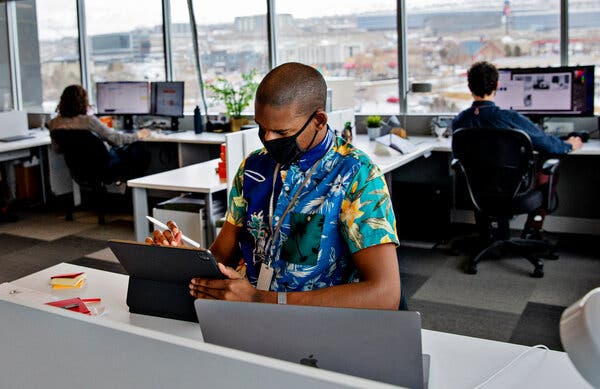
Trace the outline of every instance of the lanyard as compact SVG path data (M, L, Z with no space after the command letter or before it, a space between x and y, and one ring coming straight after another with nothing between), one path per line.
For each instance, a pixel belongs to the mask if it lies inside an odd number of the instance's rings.
M280 164L277 164L274 172L272 190L269 202L269 227L271 231L271 235L264 253L269 255L265 257L264 265L270 266L272 259L272 248L273 244L278 238L283 221L294 205L298 198L303 188L307 185L316 169L322 160L318 159L313 165L307 173L301 184L288 204L285 210L278 221L274 231L272 228L272 220L274 211L273 206L276 179L280 169Z

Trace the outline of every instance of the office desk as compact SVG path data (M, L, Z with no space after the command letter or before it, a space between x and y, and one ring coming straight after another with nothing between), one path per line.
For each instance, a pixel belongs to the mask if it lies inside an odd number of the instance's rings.
M212 158L209 150L210 146L215 147L225 142L225 133L219 133L204 132L200 134L196 134L192 131L183 131L170 134L165 134L152 131L152 135L142 141L152 144L155 143L172 143L177 145L178 161L179 167L187 166L195 163L207 161Z
M19 303L19 294L8 295L8 291L17 287L30 289L52 295L59 299L75 297L87 298L94 297L102 297L102 303L108 310L104 316L93 318L98 325L113 326L119 325L139 333L150 330L158 333L161 339L170 342L179 341L187 345L198 345L202 340L198 324L129 313L125 301L128 277L121 275L64 263L52 267L14 281L10 284L0 285L0 299ZM528 347L517 345L427 330L422 330L423 352L431 355L430 379L429 388L470 388L480 383L515 357ZM564 352L533 350L485 387L488 388L592 388L578 373ZM51 275L74 272L83 271L88 273L86 284L82 289L66 290L52 290L48 283ZM374 387L374 382L354 378L356 386ZM269 363L279 366L295 366L268 358ZM57 314L77 317L83 315L57 310ZM252 356L252 360L264 361L263 357L242 353ZM217 348L221 350L233 350L222 348Z
M144 238L149 235L148 223L145 217L148 213L147 189L154 189L178 192L182 192L201 193L205 194L206 212L206 220L209 227L207 230L208 246L214 241L216 231L212 211L212 194L219 191L226 190L227 186L226 181L221 181L215 170L218 165L219 159L213 160L192 165L173 170L147 176L127 181L128 186L133 188L134 220L135 236L138 241L144 241Z
M10 142L0 142L0 162L2 162L24 158L29 158L32 154L32 150L37 149L38 151L37 155L40 163L40 173L42 193L42 199L43 203L46 203L46 194L45 163L45 158L43 154L43 148L51 144L50 136L48 130L34 130L29 131L29 135L33 135L33 138Z

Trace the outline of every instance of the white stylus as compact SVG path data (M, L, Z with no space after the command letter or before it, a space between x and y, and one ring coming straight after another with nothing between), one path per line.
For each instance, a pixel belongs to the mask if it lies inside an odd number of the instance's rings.
M146 216L147 219L156 226L166 230L170 230L168 226L165 224L154 218L150 216ZM200 244L188 237L183 234L181 234L181 238L182 240L196 248L201 248Z

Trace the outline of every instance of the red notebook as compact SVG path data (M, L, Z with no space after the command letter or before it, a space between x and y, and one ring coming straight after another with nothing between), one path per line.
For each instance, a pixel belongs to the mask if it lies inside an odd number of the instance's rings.
M72 298L68 299L45 303L49 305L57 307L67 309L74 312L78 312L84 314L91 314L85 303L79 298Z

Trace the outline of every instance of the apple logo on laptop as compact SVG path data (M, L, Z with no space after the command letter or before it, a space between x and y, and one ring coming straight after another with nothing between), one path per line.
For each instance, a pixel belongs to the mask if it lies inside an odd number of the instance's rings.
M319 361L317 359L313 357L313 354L311 354L307 357L309 358L303 358L300 360L300 364L313 367L318 368L317 362Z

